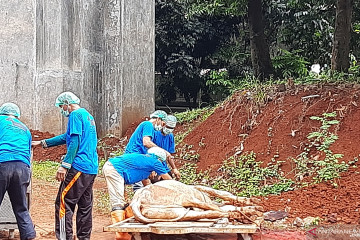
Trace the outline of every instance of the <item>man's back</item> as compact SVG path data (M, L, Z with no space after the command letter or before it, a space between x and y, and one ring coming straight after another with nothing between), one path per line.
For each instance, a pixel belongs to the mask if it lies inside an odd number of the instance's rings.
M0 162L13 161L21 161L30 166L31 142L31 134L28 128L19 120L17 118L4 115L0 115Z
M153 124L149 121L145 121L139 124L139 125L131 136L125 150L125 153L135 153L146 154L147 150L143 143L143 139L144 137L148 137L153 138L154 134L154 129Z
M80 141L79 148L73 163L73 167L79 171L89 174L97 174L98 168L97 142L97 138L95 122L93 116L89 113L83 108L81 108L72 112L69 117L68 126L66 136L67 146L69 143L70 137L73 133L80 137Z

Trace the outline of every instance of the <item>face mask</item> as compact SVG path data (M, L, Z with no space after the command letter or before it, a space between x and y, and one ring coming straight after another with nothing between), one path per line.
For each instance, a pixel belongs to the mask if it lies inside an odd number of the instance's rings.
M163 127L161 126L163 125L155 125L154 128L156 131L161 131Z
M60 113L61 111L61 113L64 117L68 117L70 113L69 112L67 109L65 112L65 109L64 111L62 107Z
M167 135L173 132L174 129L170 129L165 127L163 128L163 132L166 136Z

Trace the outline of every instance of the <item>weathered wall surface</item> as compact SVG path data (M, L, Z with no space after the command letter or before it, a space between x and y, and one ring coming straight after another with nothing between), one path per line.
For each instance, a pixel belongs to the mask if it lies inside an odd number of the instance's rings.
M6 93L0 95L0 102L9 101L14 101L21 107L23 114L23 119L31 128L58 133L64 130L66 122L59 114L59 109L54 107L54 101L57 95L64 91L72 91L81 98L81 105L87 108L95 117L100 137L109 132L119 135L124 132L129 124L154 110L154 2L149 0L112 0L108 1L96 0L77 0L73 1L61 0L33 1L29 0L13 2L9 0L2 6L0 21L5 27L0 30L0 49L2 53L0 57L1 89Z
M35 112L34 100L35 96L34 91L34 78L35 66L34 53L35 11L32 0L11 0L7 1L1 1L0 16L0 87L1 91L0 96L0 103L11 101L21 106L22 112L22 119L29 124L33 124L34 120L33 116Z

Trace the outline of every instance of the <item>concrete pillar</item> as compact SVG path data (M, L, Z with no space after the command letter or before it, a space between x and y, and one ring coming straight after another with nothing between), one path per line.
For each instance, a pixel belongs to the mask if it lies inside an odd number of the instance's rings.
M133 121L135 121L154 110L154 27L155 21L154 2L149 0L75 0L71 1L63 0L4 0L0 12L0 23L4 26L0 31L0 49L3 54L0 55L0 76L2 92L0 96L0 103L7 101L12 101L20 105L23 115L22 119L30 128L59 133L64 131L67 122L61 116L58 109L54 107L54 102L57 95L64 91L72 91L80 97L82 106L86 108L95 116L99 137L109 132L121 135Z

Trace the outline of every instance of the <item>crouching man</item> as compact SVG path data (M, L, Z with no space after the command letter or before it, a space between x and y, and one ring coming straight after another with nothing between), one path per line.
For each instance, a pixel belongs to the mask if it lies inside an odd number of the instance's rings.
M125 188L125 184L132 184L143 180L144 185L152 184L148 178L151 172L155 171L162 179L167 180L172 179L170 175L168 174L169 170L166 164L166 152L162 148L156 147L152 147L147 152L147 154L140 154L134 153L130 154L126 154L110 159L104 164L103 171L106 180L109 193L110 201L112 208L111 216L113 224L114 223L121 221L125 219L125 209L127 205L124 194ZM127 234L117 233L116 239L124 239Z

